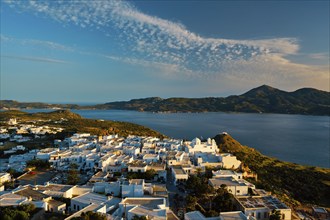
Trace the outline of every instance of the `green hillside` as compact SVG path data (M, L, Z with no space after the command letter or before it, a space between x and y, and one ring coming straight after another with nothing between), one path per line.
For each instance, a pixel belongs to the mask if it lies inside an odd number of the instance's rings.
M10 118L17 118L19 122L26 122L34 120L42 120L36 123L40 125L49 125L61 127L65 129L65 132L73 133L76 132L85 132L90 133L96 135L100 135L117 134L122 136L135 135L146 136L165 137L158 132L143 126L131 123L126 122L108 121L88 119L83 118L79 115L72 112L68 110L59 110L54 112L44 113L27 113L19 111L8 111L0 112L0 120L2 125L6 125L6 121ZM61 121L60 123L57 121Z
M217 112L221 111L226 112L268 113L296 114L319 115L330 115L330 93L310 88L299 89L299 90L292 92L286 92L265 85L251 90L239 96L230 96L226 98L209 97L207 98L172 98L164 99L157 97L139 99L135 99L125 102L112 102L101 105L96 105L95 108L102 109L119 109L156 112Z
M254 183L259 187L271 191L280 196L280 198L288 203L296 205L297 201L302 203L315 204L327 207L330 207L330 169L315 167L298 165L293 163L280 161L275 158L273 158L263 155L255 149L243 146L229 135L220 134L214 138L218 146L221 151L233 153L240 160L258 175L258 180Z

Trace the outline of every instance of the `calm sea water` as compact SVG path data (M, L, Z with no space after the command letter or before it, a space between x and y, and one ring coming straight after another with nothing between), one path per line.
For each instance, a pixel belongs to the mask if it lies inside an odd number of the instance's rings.
M184 139L192 139L195 137L213 137L217 134L226 131L243 145L255 148L263 154L299 164L317 166L330 168L330 116L312 116L294 115L272 114L219 113L178 113L164 114L119 110L71 110L86 118L123 121L130 122L146 126L158 131L170 137ZM27 112L48 111L50 110L27 110Z

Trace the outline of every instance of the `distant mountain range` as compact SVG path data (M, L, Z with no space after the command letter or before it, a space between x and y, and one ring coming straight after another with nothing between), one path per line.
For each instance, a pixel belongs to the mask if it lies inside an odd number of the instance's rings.
M218 97L196 98L173 98L163 99L159 97L154 97L138 99L133 99L129 101L111 102L103 104L88 106L51 104L39 103L22 103L10 100L4 100L0 101L0 106L2 109L7 108L55 108L78 109L116 109L155 112L236 112L259 113L303 114L306 115L330 115L330 93L311 88L304 88L291 92L284 91L265 85L253 89L241 95L235 95L224 98Z

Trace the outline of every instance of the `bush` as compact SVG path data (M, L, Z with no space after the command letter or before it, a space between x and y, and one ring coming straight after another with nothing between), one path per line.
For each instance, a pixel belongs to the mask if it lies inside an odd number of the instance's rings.
M34 159L27 162L27 168L34 168L38 170L40 170L49 169L50 167L50 163L48 161L44 160L36 159Z

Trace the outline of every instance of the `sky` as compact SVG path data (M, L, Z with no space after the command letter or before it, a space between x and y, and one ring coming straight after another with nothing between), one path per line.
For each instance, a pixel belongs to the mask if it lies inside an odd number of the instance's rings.
M308 87L329 91L329 1L301 1L297 0L285 1L188 1L184 0L142 1L97 0L99 1L67 0L38 1L34 0L0 0L1 31L0 99L10 99L24 102L33 101L60 103L100 103L158 96L163 98L174 97L225 97L229 95L239 95L255 87L265 84L287 91Z

